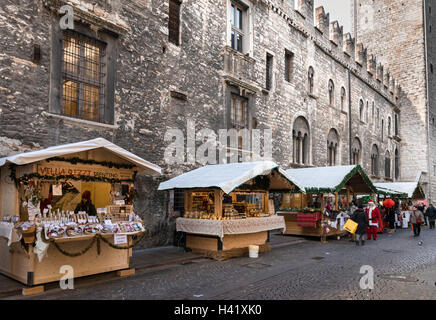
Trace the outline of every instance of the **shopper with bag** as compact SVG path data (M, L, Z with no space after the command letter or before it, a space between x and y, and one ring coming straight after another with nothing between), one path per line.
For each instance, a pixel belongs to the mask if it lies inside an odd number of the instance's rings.
M424 216L421 210L417 210L419 209L415 206L414 205L413 210L410 219L411 222L413 227L414 237L418 237L420 235L421 227L422 222L423 224Z
M366 208L366 212L368 220L368 226L366 230L367 230L368 240L372 240L371 239L372 236L373 240L377 240L377 234L379 226L379 222L381 218L379 209L377 208L372 200L369 200L368 207Z
M358 224L355 234L356 238L356 245L364 245L365 241L364 240L366 230L368 226L368 219L366 214L363 208L362 204L358 204L358 208L353 214L350 219L352 220Z

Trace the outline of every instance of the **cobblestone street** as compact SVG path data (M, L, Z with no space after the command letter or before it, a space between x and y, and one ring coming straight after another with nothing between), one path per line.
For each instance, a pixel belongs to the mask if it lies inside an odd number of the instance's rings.
M91 280L79 285L73 290L63 291L59 289L50 290L43 294L30 297L30 299L200 299L339 299L436 299L436 231L424 228L419 239L413 237L411 230L399 230L394 234L382 234L377 241L367 241L364 247L358 247L348 239L330 240L326 245L311 239L292 245L275 248L269 253L261 255L258 259L238 258L220 262L207 259L198 259L182 264L176 264L145 270L138 269L135 276L108 281L96 282ZM359 272L362 265L370 265L375 269L375 290L360 290L359 283L361 276ZM22 297L8 297L8 299L25 299Z

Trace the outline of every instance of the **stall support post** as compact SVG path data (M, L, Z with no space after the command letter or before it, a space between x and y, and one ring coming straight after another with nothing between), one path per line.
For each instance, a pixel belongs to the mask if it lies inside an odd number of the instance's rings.
M265 212L269 212L269 192L266 192L264 196L265 198Z
M347 206L351 205L350 204L350 190L347 185L346 190L347 196L346 194L347 198Z
M335 194L335 210L338 211L339 210L338 203L338 199L339 197L337 191Z
M223 217L222 216L222 212L223 192L222 190L214 190L214 215L219 218Z
M185 190L184 196L185 204L184 202L185 208L185 214L192 211L192 203L191 198L192 200L192 195L190 191L189 190Z
M327 243L326 238L324 226L325 214L325 207L324 196L322 193L321 198L321 242L323 243Z

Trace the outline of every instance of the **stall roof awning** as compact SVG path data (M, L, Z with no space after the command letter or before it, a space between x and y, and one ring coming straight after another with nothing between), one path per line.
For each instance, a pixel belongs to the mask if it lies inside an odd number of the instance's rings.
M286 172L291 179L303 187L307 193L319 194L324 193L332 193L339 192L347 184L351 187L352 191L356 193L377 192L375 187L360 165L352 165L350 166L341 166L321 167L294 169L285 170Z
M160 184L158 190L182 189L205 188L220 188L227 194L247 182L256 177L269 174L272 170L276 169L287 182L301 190L301 188L288 177L285 171L279 168L277 164L271 161L264 161L262 162L256 162L236 163L213 165L207 165L183 174Z
M8 163L12 163L18 165L23 165L40 161L51 158L97 149L102 148L117 155L118 156L153 174L161 174L161 168L112 143L103 138L97 138L91 140L68 144L50 147L45 149L13 155L8 157L0 158L0 167L1 167Z
M407 195L407 198L421 199L425 199L425 195L421 187L418 182L392 182L390 183L375 183L376 188L383 193L394 195L392 196L398 195L398 197L402 197L402 195Z

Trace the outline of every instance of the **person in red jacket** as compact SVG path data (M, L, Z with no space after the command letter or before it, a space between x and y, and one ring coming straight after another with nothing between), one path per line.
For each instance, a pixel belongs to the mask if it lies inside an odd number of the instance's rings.
M377 208L372 200L370 200L366 209L366 212L368 219L369 224L367 228L367 234L368 240L372 240L371 239L372 236L373 240L377 240L377 234L379 227L379 222L381 218L381 215L379 209Z

